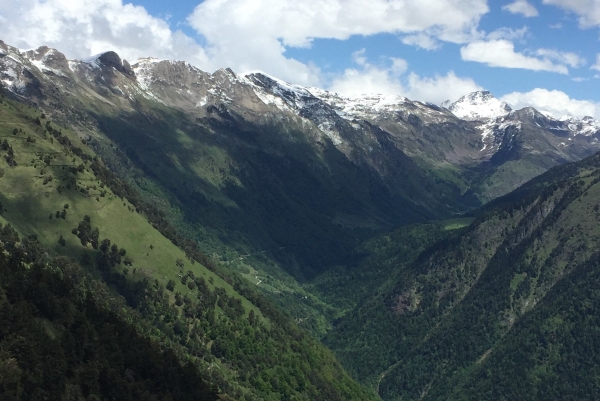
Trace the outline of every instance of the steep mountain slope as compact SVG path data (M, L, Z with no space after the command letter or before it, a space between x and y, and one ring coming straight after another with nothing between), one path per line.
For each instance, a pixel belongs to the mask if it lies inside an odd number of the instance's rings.
M447 235L447 239L436 243L414 258L398 244L395 259L388 257L379 262L378 266L395 265L394 271L375 293L364 298L356 309L341 320L325 341L357 377L374 387L385 400L406 399L500 399L597 398L599 389L585 384L597 381L597 371L587 367L598 366L592 344L599 326L596 319L586 317L598 302L598 225L600 201L600 155L595 155L580 162L554 168L515 191L485 206L470 226ZM372 260L390 253L372 248L373 255L355 268L370 271L373 267Z
M117 176L134 187L189 239L198 243L201 249L272 296L305 326L321 334L340 312L337 306L325 305L299 286L340 263L361 242L394 227L455 216L505 193L556 164L577 160L600 149L596 121L560 121L527 109L474 121L459 118L448 109L395 96L366 96L351 98L318 89L291 85L261 73L238 75L226 68L209 74L183 62L142 58L130 64L111 51L83 61L68 60L59 51L45 47L24 52L0 42L0 83L14 99L37 104L53 120L72 127ZM461 102L498 111L492 95L479 93L467 97Z
M582 120L574 119L572 123L545 115L530 107L516 111L512 111L506 115L485 120L477 128L481 130L483 146L480 152L492 154L484 172L473 183L475 192L487 194L481 199L491 200L505 193L508 188L522 184L553 166L580 159L590 154L590 149L597 149L599 131L596 123L590 117Z
M40 104L57 120L79 125L80 134L104 143L107 137L120 146L113 164L132 165L153 182L152 186L168 194L171 203L186 216L218 235L221 229L238 232L255 249L286 248L308 274L328 263L327 249L315 249L324 260L295 251L305 231L315 238L310 247L326 242L326 236L341 239L328 246L338 253L354 242L339 225L356 226L363 229L395 226L464 211L478 203L477 198L487 200L504 193L559 161L572 161L597 149L591 140L574 150L549 138L555 135L541 126L537 133L552 145L549 149L538 149L520 129L520 122L482 125L460 119L446 109L398 97L379 96L348 98L317 89L297 87L259 73L237 76L230 70L220 70L211 75L182 62L141 59L131 65L112 51L83 61L67 60L60 52L45 47L24 53L2 43L0 59L3 86ZM519 152L507 153L519 139L543 160L525 160ZM487 108L495 99L489 94L473 94L469 100ZM94 148L110 161L111 150L97 143ZM274 208L282 213L281 219L270 219ZM289 225L297 227L300 235L290 236ZM597 132L585 132L590 139ZM210 214L212 219L197 217ZM503 179L513 173L514 179Z
M6 98L0 92L0 220L2 224L2 289L8 302L0 297L0 310L12 323L1 331L0 390L31 399L51 398L94 394L112 398L118 388L138 399L156 396L168 397L170 391L214 397L218 392L238 399L261 400L288 398L308 399L371 399L370 395L352 381L332 355L243 279L221 270L196 248L196 244L180 236L159 210L143 200L136 191L116 177L73 131L52 121L40 110ZM187 387L178 380L168 380L168 390L157 381L164 368L207 383ZM47 359L40 360L23 351L22 343L42 341L44 331L51 340L49 348L32 347ZM85 351L88 346L100 353L108 352L105 360L100 356L62 355L74 341L83 341L76 349ZM47 364L56 360L62 379L53 382ZM96 338L100 334L115 337L114 353L106 351L107 343ZM163 356L166 364L141 370L144 357L152 364ZM22 389L36 380L40 382L39 395ZM141 346L129 352L122 345L135 339ZM35 329L24 341L18 340L28 326ZM15 319L21 309L25 312L21 325ZM147 381L145 385L127 385L138 379ZM10 382L5 383L4 372L8 369Z
M315 114L330 113L344 131L345 141L337 147L326 130L319 129L319 123L262 100L268 94L252 81L224 69L208 75L182 62L142 60L130 67L111 52L84 62L53 63L58 53L48 49L21 54L6 46L8 54L2 59L4 72L10 79L10 89L42 104L55 119L78 124L81 135L89 136L91 146L104 157L115 170L133 181L137 178L150 182L149 194L166 195L190 230L205 230L195 234L201 239L235 245L239 251L280 250L289 271L301 277L313 274L373 230L444 215L464 208L460 191L452 182L439 182L391 143L388 134L377 127L366 126L371 144L379 149L377 157L366 157L367 148L353 144L364 139L365 130L355 128L314 97L303 100L307 105L312 99L320 104ZM106 137L118 145L118 152L113 151ZM44 64L43 74L35 65ZM301 270L294 273L294 264Z
M109 399L134 400L178 399L183 400L220 400L216 387L212 388L205 382L209 375L181 357L181 348L155 333L148 335L150 327L102 282L90 278L77 265L63 257L53 258L47 255L40 257L43 251L37 242L18 237L9 225L1 228L0 285L0 398L7 401L52 399L93 400Z
M600 157L553 170L485 207L470 227L451 232L436 225L405 225L452 216L502 195L553 166L582 158L598 149L599 123L591 119L555 118L528 108L512 112L488 93L473 93L447 109L399 97L371 96L349 98L318 89L297 87L259 73L240 76L225 68L210 75L182 62L143 59L130 64L111 51L83 61L69 60L56 50L45 48L24 52L0 43L0 83L8 99L0 103L2 171L0 197L3 223L10 223L27 240L6 241L41 258L47 252L72 257L123 297L128 312L140 316L153 339L158 339L198 366L199 375L224 393L242 399L366 399L370 397L347 376L333 357L255 290L267 291L301 323L319 318L314 330L322 335L325 316L337 324L326 340L356 377L374 388L384 399L501 398L488 387L501 382L513 397L520 396L506 378L519 379L528 398L567 397L597 398L596 387L569 388L569 368L595 382L595 371L583 372L585 364L594 364L590 333L597 329L589 307L598 303L596 282ZM369 241L353 255L355 245L397 225L407 229ZM521 354L528 361L521 371L512 369ZM299 280L318 278L303 290L291 276ZM221 262L217 265L197 249L198 245ZM12 375L12 356L1 355ZM31 313L31 319L48 319L48 315ZM60 333L51 320L50 334ZM530 345L545 338L543 348ZM228 274L221 266L242 274Z

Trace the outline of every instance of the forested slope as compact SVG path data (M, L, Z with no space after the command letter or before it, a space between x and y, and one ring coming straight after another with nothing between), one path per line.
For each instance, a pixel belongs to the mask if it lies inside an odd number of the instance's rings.
M514 192L485 206L469 227L451 232L445 240L435 243L406 265L396 260L395 276L390 276L378 290L360 301L357 308L341 319L325 340L358 379L373 386L385 400L408 399L534 399L597 398L596 371L595 334L600 328L594 314L600 288L597 278L600 207L600 154L580 162L552 169ZM380 251L372 247L372 254L359 266L368 271Z
M6 258L17 258L7 265L6 314L15 317L23 306L27 311L22 322L16 321L0 335L0 341L8 341L36 321L44 320L50 337L62 344L77 330L77 319L82 320L81 339L98 335L112 336L110 326L122 321L131 324L115 331L114 358L123 359L129 350L120 348L134 338L149 346L138 354L151 366L158 357L155 348L165 352L172 349L178 356L168 363L188 375L201 377L207 384L191 390L249 400L306 399L372 399L370 395L348 376L329 351L302 330L244 279L220 268L198 249L195 243L181 236L158 209L145 201L132 187L117 178L74 132L53 122L37 108L0 96L0 184L1 220L10 239L5 241ZM46 362L6 346L4 359L14 368L9 391L21 391L21 399L35 399L28 381L42 380L41 388L49 394L67 394L72 383L74 397L96 395L104 399L112 399L107 389L117 390L116 382L99 382L100 390L78 388L83 381L75 370L79 363L77 359L63 363L60 349L57 358L66 379L59 381L37 377L49 374ZM149 381L134 397L152 394L169 399L166 389L153 382L160 372L144 378ZM19 281L36 281L32 297L42 294L45 302L29 298L29 293L18 290ZM121 362L113 367L118 373L129 369L138 375L136 366ZM105 340L90 344L104 355ZM33 328L31 342L41 341L40 330ZM76 288L62 293L60 280L67 280L64 286ZM62 302L66 310L59 313L54 305ZM117 399L126 399L129 390L124 390ZM85 353L85 340L76 351ZM176 379L172 384L175 392L181 384ZM47 291L38 291L36 286L49 287ZM78 277L86 277L80 289ZM173 399L188 399L183 396L173 395Z

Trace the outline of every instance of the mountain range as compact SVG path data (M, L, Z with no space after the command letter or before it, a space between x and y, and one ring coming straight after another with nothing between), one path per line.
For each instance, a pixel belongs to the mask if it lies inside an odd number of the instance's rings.
M70 60L54 49L43 48L23 52L2 43L3 63L3 85L11 91L47 102L53 97L72 97L83 103L98 101L110 106L133 110L146 100L152 105L172 108L208 125L216 123L238 125L239 129L263 131L264 139L287 142L303 139L313 146L331 144L353 164L364 164L385 179L393 181L389 169L386 144L400 151L436 178L445 170L450 170L462 184L480 184L475 193L479 199L487 200L509 191L551 165L579 159L597 150L600 123L589 116L581 119L570 116L556 118L529 108L515 111L485 91L465 95L455 102L446 102L441 107L396 96L371 95L348 97L316 88L307 88L289 84L262 73L250 73L239 75L228 69L221 69L212 74L201 71L187 63L149 58L137 60L131 65L112 51L82 61ZM497 188L499 179L510 164L516 160L530 164L523 168L518 180L509 180L505 187ZM76 113L73 108L64 108L59 112L66 121ZM408 196L413 203L423 206L417 196ZM265 134L269 129L278 129L277 136Z
M332 355L302 328L331 348L352 376L383 399L499 399L504 396L491 390L499 382L511 399L523 394L508 384L520 353L531 359L521 373L530 380L522 383L529 399L543 399L551 394L589 396L595 389L576 390L555 383L574 362L578 373L590 361L589 348L571 350L574 360L562 353L567 341L591 339L573 309L558 311L568 297L595 304L594 280L579 288L588 276L595 279L595 213L600 123L591 117L556 116L528 107L516 111L484 90L438 105L385 95L346 96L321 89L290 84L260 72L237 74L226 68L208 74L185 62L144 58L130 63L111 51L83 60L69 60L56 49L19 50L0 41L0 88L3 98L1 200L2 222L45 249L27 248L30 254L65 256L81 265L74 277L91 276L68 284L73 298L58 294L75 310L88 289L108 285L131 309L110 318L128 322L139 313L144 323L135 329L172 348L179 360L193 360L207 384L196 391L242 399L314 399L370 399L372 395L352 381ZM55 337L76 323L70 317L57 321L55 309L44 310L36 297L19 298L17 275L27 275L24 265L37 262L44 275L52 275L57 261L45 264L19 255L3 293L35 306L27 310L30 321L43 321ZM523 348L519 340L542 341L534 326L543 321L548 326L543 349ZM74 394L91 395L79 374L92 364L81 370L68 370ZM6 231L9 256L20 246L10 230ZM110 251L110 241L101 249L98 234L127 249ZM106 372L98 375L99 393L109 398L110 388L102 385ZM100 311L109 311L95 295L88 300ZM125 376L126 368L110 361L111 370ZM287 365L266 351L277 347ZM79 316L95 327L88 309ZM0 372L13 366L0 360ZM158 391L150 384L144 391Z

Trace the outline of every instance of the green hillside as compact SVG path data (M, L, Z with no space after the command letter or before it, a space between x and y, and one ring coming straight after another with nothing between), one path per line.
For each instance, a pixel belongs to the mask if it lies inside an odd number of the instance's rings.
M61 269L53 270L47 258L65 256L77 274L87 277L84 288L65 295L51 293L44 295L49 299L63 296L65 303L77 305L89 295L94 308L102 308L103 293L95 290L96 286L108 285L104 291L106 297L115 299L122 313L110 318L129 322L143 341L151 341L174 351L183 370L188 363L203 377L212 389L235 399L256 400L300 399L313 400L372 399L369 394L349 378L330 352L292 322L244 279L227 273L214 264L190 241L179 235L158 209L143 200L136 191L116 177L73 131L52 122L38 109L2 97L0 105L0 169L0 201L2 205L2 219L8 233L14 229L23 239L19 240L12 234L12 248L26 251L15 274L29 274L28 266L40 266L30 274L50 275L56 281ZM74 317L88 321L97 332L104 330L94 314L81 310L61 321L39 309L39 302L25 297L23 302L35 305L26 319L47 321L49 335L62 342L73 329L59 330L54 327L71 327ZM11 376L15 384L6 391L20 392L35 375L34 371L44 367L35 364L13 372L21 372L20 379ZM58 382L50 395L81 385L82 378ZM14 360L21 366L23 356L10 346L3 349L5 362ZM10 304L20 295L7 283ZM148 351L141 350L145 358L157 358ZM85 393L89 390L72 388L75 394ZM80 286L64 277L67 286ZM149 394L163 394L149 386ZM73 369L74 361L67 361L68 369ZM104 392L100 399L111 399Z
M555 168L508 195L486 205L468 227L446 232L440 242L434 229L427 237L431 245L417 256L405 248L406 241L389 242L386 237L364 244L369 255L350 269L365 278L380 271L384 274L366 296L353 300L358 306L335 324L325 340L355 377L372 387L386 400L429 399L592 399L598 398L596 353L593 349L598 325L593 312L598 301L598 282L597 278L600 205L600 156L596 155L578 163ZM408 232L401 229L395 236L400 237Z
M163 286L173 280L180 293L188 292L170 267L181 258L184 272L209 277L173 251L154 251L153 239L123 234L124 230L102 231L107 225L97 219L114 217L126 227L136 227L134 210L142 213L158 230L187 254L208 255L215 263L211 271L222 268L263 293L280 306L301 326L320 339L357 301L337 303L336 291L349 292L343 269L361 256L354 251L360 244L399 227L457 217L510 190L555 165L587 156L599 148L593 135L580 135L563 122L552 121L531 108L507 115L505 123L489 121L485 124L459 119L448 110L431 104L405 99L398 105L380 108L366 98L354 105L334 95L293 87L263 74L237 75L228 68L206 73L185 62L142 59L131 65L109 50L92 61L69 60L59 51L45 47L25 52L1 42L0 67L7 75L12 98L37 105L47 116L85 140L73 139L77 147L101 157L102 163L83 159L78 165L57 153L55 164L42 171L45 157L34 142L23 143L39 162L19 160L11 179L20 181L20 168L26 163L37 178L31 187L60 185L47 180L46 174L59 174L54 167L84 167L68 179L81 181L78 189L91 194L85 206L74 205L65 217L76 221L50 220L40 239L56 250L62 234L67 249L81 253L76 236L65 235L96 208L89 230L99 227L99 234L137 257L135 269L126 269L131 278L140 279L150 267ZM44 197L44 209L35 207L47 191L37 192L38 199L13 199L18 205L7 208L7 213L26 214L20 230L35 232L35 227L24 228L30 217L38 222L43 212L60 216L70 188L61 196ZM119 182L106 193L89 173L106 182ZM20 142L8 144L22 157ZM368 292L368 279L359 293ZM46 119L42 119L39 134L45 129Z
M0 395L8 399L110 400L115 399L334 400L599 399L596 347L600 226L600 155L546 171L552 166L590 154L597 144L594 137L572 133L574 146L559 146L559 130L533 109L511 113L513 128L494 133L498 152L482 154L479 122L460 121L438 107L415 102L407 110L381 114L382 126L361 118L348 119L312 96L296 97L303 91L273 89L287 106L275 107L269 96L227 69L208 74L181 62L157 62L135 74L114 52L105 53L92 63L60 61L62 70L35 68L47 47L25 57L15 47L0 62L21 83L20 92L0 94L0 315L9 324L0 328ZM543 171L547 172L500 198L502 194Z

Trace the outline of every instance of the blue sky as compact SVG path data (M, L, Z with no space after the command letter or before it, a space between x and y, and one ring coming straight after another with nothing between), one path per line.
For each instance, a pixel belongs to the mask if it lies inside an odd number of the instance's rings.
M412 99L438 103L447 99L453 100L473 90L487 89L516 108L531 105L559 116L565 114L600 116L600 0L222 0L172 0L168 2L151 0L0 0L0 40L23 49L47 45L58 49L71 58L81 58L112 49L130 61L146 56L187 61L207 72L227 66L239 73L260 70L292 83L320 87L351 95L374 92L400 94Z

